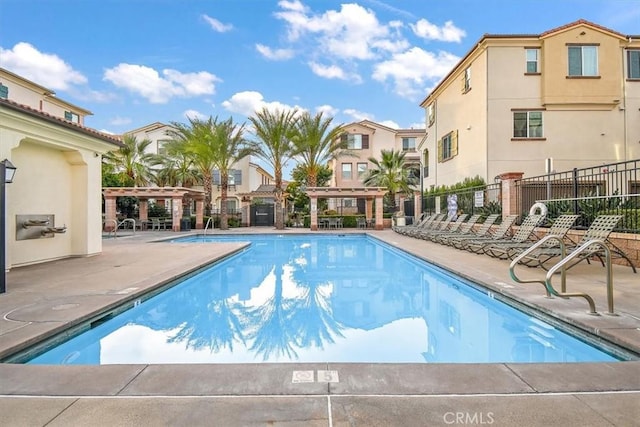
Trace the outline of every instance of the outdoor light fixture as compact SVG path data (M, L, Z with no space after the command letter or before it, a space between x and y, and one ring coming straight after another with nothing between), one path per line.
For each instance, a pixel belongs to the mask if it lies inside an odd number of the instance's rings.
M3 181L6 183L12 183L17 168L7 159L6 159L1 162L3 164L5 180Z
M6 208L5 207L5 185L13 182L14 176L17 169L8 159L6 159L0 162L0 176L4 177L0 182L0 249L2 249L0 252L0 294L5 293L6 291L6 244L5 221Z

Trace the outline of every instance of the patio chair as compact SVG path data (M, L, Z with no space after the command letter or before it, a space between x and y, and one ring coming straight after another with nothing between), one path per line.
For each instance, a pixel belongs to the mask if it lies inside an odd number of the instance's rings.
M431 216L414 228L406 230L405 235L412 237L416 237L416 234L422 231L430 229L439 225L446 216L446 214L436 214Z
M498 214L490 214L478 228L464 235L451 235L448 237L443 236L445 235L440 236L439 243L442 243L446 245L456 247L461 244L468 239L472 239L487 236L493 225L496 222L500 215Z
M493 230L488 230L484 236L476 237L470 236L467 238L460 238L456 239L456 244L453 246L459 249L469 250L473 253L478 244L483 244L480 242L488 242L495 241L506 238L509 235L511 228L519 215L508 215L502 219L502 220L498 227ZM468 246L471 242L474 246Z
M481 214L474 214L465 222L461 224L458 230L452 232L434 233L429 236L429 239L434 242L442 244L445 244L446 239L454 237L467 235L473 232L473 228L481 218Z
M401 226L392 225L392 229L397 232L401 234L407 234L407 231L414 230L418 227L422 227L429 222L433 220L434 215L429 216L425 216L421 219L415 223L411 225ZM362 218L365 224L364 229L367 225L366 219Z
M469 215L466 214L460 214L456 220L451 220L446 223L442 226L438 228L431 230L426 230L419 232L415 237L421 238L425 240L432 240L433 236L444 233L452 233L457 231Z
M580 248L581 252L572 263L566 266L567 270L585 260L589 263L591 258L596 258L605 266L603 255L602 247L597 244L587 245L592 241L600 241L607 245L610 251L612 257L617 257L625 259L631 267L634 273L637 273L635 266L624 252L610 241L609 237L618 223L622 219L622 215L602 215L597 217L586 231L579 242L566 248L565 256L572 254L576 249ZM547 247L540 247L530 253L524 252L513 260L525 255L517 262L530 266L540 266L547 271L546 263L555 258L562 257L562 251L559 243L556 239L556 245Z
M564 240L572 246L576 243L566 237L568 232L569 232L580 215L573 215L565 214L555 219L546 234L547 236L552 235ZM514 243L507 246L507 257L512 260L525 250L531 247L531 243L521 242L523 243ZM557 244L557 241L550 241L544 246L551 247Z
M363 217L357 217L356 221L358 230L359 229L366 229L366 219ZM396 231L398 230L393 230Z
M473 248L476 253L483 253L492 257L502 259L509 259L509 248L515 244L521 244L528 241L530 244L537 239L535 232L535 228L546 218L541 214L530 214L525 219L511 238L503 239L499 239L499 241L493 241L482 243L476 247ZM469 242L470 247L474 246L474 242Z

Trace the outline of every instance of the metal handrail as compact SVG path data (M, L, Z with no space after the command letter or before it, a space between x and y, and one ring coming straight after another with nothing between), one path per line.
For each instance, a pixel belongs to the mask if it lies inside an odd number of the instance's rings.
M577 257L588 251L593 252L592 246L596 245L603 249L605 254L605 263L607 278L607 291L608 315L615 315L614 311L613 292L613 279L611 257L611 252L605 241L598 239L592 239L584 243L575 249L567 257L566 252L566 245L560 236L550 235L545 237L517 256L511 263L509 269L511 278L518 283L541 283L545 288L547 297L556 296L564 298L577 297L585 298L589 304L590 310L589 314L598 315L593 298L589 295L585 293L579 292L568 293L566 290L566 277L567 265ZM550 240L554 240L558 242L560 246L560 254L561 260L548 270L544 280L524 280L517 277L515 273L515 268L520 262L524 258L545 244ZM560 270L561 282L561 290L559 293L552 285L551 280L558 270Z
M117 237L117 232L118 224L117 220L113 219L106 219L104 220L103 221L103 225L107 223L108 222L113 222L114 224L114 230L113 228L114 237ZM108 234L109 237L111 235L111 231L109 231Z
M131 218L125 218L118 224L116 228L118 228L122 225L128 222L132 222L133 235L134 233L135 235L136 225L135 219Z
M551 240L556 240L560 245L562 259L566 256L566 246L561 236L549 235L538 241L526 250L519 254L510 264L509 270L511 278L518 283L541 283L545 288L546 296L551 298L552 293L546 284L546 280L523 280L517 277L515 273L515 267L527 256ZM566 292L566 269L563 267L561 271L561 288L563 293Z
M214 218L210 217L209 217L205 226L203 233L203 235L206 235L206 232L210 224L212 225L212 230L214 226L214 222L213 224L212 219Z
M611 251L604 241L598 239L594 239L586 242L574 250L569 256L565 257L558 263L551 268L547 273L545 281L547 289L551 291L554 295L562 297L570 297L577 296L585 298L588 302L590 307L590 314L594 315L598 315L595 306L594 300L587 293L575 293L557 292L551 284L551 280L556 271L561 268L565 271L565 265L574 259L582 253L587 251L592 252L592 246L598 246L605 251L605 263L607 278L607 291L608 315L615 315L614 311L613 292L613 279L611 257Z

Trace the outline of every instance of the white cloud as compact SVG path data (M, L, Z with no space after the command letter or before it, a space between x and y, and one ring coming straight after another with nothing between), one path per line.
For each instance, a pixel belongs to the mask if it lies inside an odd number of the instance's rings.
M208 23L211 28L215 31L222 33L229 31L233 29L233 25L231 24L224 24L218 20L209 16L205 14L201 16L203 17L203 19Z
M410 124L409 128L412 129L425 129L426 127L425 121L424 120L421 122L417 122Z
M379 22L374 12L357 4L342 4L340 11L330 10L321 15L315 15L307 14L307 10L298 2L280 2L279 4L285 11L275 13L276 17L286 22L289 41L293 42L298 40L304 35L309 35L317 37L312 41L318 47L313 50L318 51L324 55L346 60L351 59L363 60L375 58L379 52L389 50L396 51L401 48L406 48L406 42L397 33L391 34L388 26ZM394 22L394 27L398 24Z
M451 70L459 62L459 57L447 52L439 52L437 55L417 47L402 53L393 55L391 59L377 64L374 68L373 79L383 82L390 78L394 83L394 90L399 96L413 100L426 94L427 88L437 82Z
M395 121L389 120L385 120L377 123L387 127L394 129L400 129L400 127Z
M421 19L415 23L417 24L409 24L415 35L416 35L427 40L435 40L449 42L455 42L459 43L466 35L465 31L455 26L452 21L447 21L443 27L439 27L425 19Z
M328 105L324 104L326 105L322 105L315 108L315 111L318 113L322 112L324 116L330 117L334 117L339 113L339 109L336 108L332 106Z
M222 102L222 106L227 110L234 113L238 113L248 117L252 116L255 112L266 108L272 111L278 110L285 111L297 108L303 112L302 108L298 106L292 106L275 101L269 102L265 101L263 96L260 92L252 91L243 91L235 94L229 99Z
M346 115L354 119L354 121L370 120L373 121L373 115L366 113L353 109L346 109L342 111Z
M192 109L191 109L184 111L183 116L188 119L193 119L204 120L208 119L209 116Z
M128 125L128 124L132 123L132 122L131 118L117 116L109 120L109 124L116 126Z
M149 102L161 104L168 102L173 96L188 97L215 94L215 82L222 81L214 75L207 72L185 73L170 69L162 70L162 75L152 68L139 65L123 63L105 71L103 79L109 81L118 87L122 88L146 98Z
M346 80L347 76L343 69L336 65L327 65L327 66L314 62L310 62L309 65L313 73L321 77L332 79L337 79Z
M261 55L270 60L286 60L292 58L294 55L294 51L291 49L271 49L270 47L260 44L256 44L256 49Z
M15 45L12 49L4 49L0 47L0 63L2 67L13 72L38 84L53 90L68 90L75 85L85 85L88 79L81 73L75 70L61 58L54 54L42 53L29 43L21 42Z

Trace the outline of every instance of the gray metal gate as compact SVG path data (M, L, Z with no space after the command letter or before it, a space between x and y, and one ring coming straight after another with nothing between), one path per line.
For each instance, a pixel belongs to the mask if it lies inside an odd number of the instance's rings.
M268 205L251 205L251 226L272 226L275 224L274 217L274 209L275 205L270 204Z

